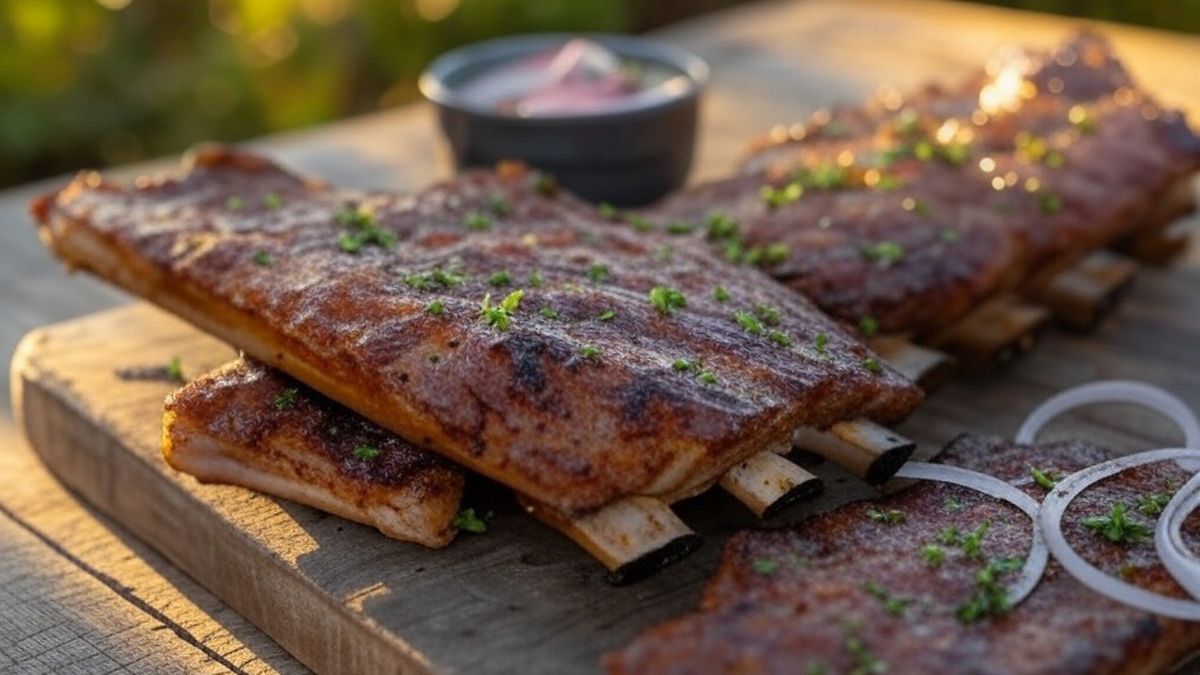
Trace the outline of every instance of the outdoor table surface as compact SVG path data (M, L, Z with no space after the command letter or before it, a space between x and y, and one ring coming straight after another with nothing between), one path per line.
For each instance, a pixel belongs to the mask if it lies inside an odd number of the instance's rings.
M0 388L0 551L0 670L75 672L299 672L305 670L271 640L154 552L58 485L14 430L9 390ZM919 0L883 1L796 0L756 3L689 21L659 32L660 37L695 51L709 62L714 74L705 100L694 181L730 173L749 139L776 124L802 119L818 108L837 102L861 100L883 83L905 89L930 80L950 81L976 67L1004 44L1050 45L1082 21L964 4ZM314 129L260 139L246 144L302 172L348 186L414 190L452 172L429 105L415 104ZM130 298L84 275L67 276L38 243L27 209L30 198L64 183L62 177L0 192L0 354L11 355L21 335L33 328L129 302ZM1200 119L1200 37L1100 24L1140 82L1162 101ZM128 176L173 166L170 160L114 170ZM1193 246L1176 265L1200 269L1200 247Z

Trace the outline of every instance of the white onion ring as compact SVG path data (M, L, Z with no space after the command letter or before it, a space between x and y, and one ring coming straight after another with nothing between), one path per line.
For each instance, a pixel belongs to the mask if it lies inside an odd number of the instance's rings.
M1175 422L1184 431L1184 448L1200 448L1200 421L1188 406L1175 395L1156 387L1139 382L1123 380L1108 380L1078 386L1061 392L1046 400L1027 416L1015 436L1015 441L1022 444L1031 444L1043 427L1056 416L1080 406L1096 403L1128 403L1140 405L1160 413ZM1200 470L1200 465L1190 464L1188 471Z
M1067 507L1073 499L1085 489L1096 482L1132 467L1164 461L1200 460L1200 450L1178 448L1154 450L1118 458L1089 467L1060 480L1043 501L1039 513L1039 521L1049 550L1067 571L1092 590L1124 604L1152 613L1192 621L1200 621L1200 603L1166 596L1143 589L1123 581L1100 570L1077 554L1066 540L1061 529L1061 520Z
M950 483L970 488L1011 504L1027 514L1034 522L1031 547L1018 577L1008 589L1010 606L1014 606L1026 598L1038 584L1047 565L1049 553L1044 541L1041 530L1037 525L1039 506L1036 500L1007 482L986 474L948 465L909 461L901 467L895 475L899 477L928 480Z
M1156 551L1167 570L1177 582L1195 598L1200 598L1200 560L1188 549L1183 540L1181 530L1184 519L1200 505L1200 474L1196 474L1186 483L1168 503L1160 514L1155 530L1155 539Z

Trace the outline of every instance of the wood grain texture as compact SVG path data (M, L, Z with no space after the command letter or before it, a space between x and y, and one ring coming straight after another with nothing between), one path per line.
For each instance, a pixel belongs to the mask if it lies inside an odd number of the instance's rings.
M327 596L323 609L296 622L325 625L328 615L351 618L344 630L400 633L435 665L460 672L512 670L586 672L596 669L595 655L659 620L691 608L727 534L754 521L730 497L714 493L680 506L679 514L710 541L690 559L647 583L614 591L601 583L595 565L569 543L517 514L504 493L483 489L479 501L499 507L491 535L464 538L441 557L385 540L367 530L297 506L165 473L154 452L157 408L166 386L147 382L127 386L96 378L86 400L66 384L84 367L108 374L112 365L146 363L185 349L188 374L198 373L210 348L215 363L222 348L175 323L181 339L144 354L141 346L97 352L107 363L67 362L62 382L41 381L56 407L118 403L87 431L46 429L75 479L96 485L80 494L120 518L133 510L132 531L192 571L211 563L215 571L198 578L294 649L303 638L272 616L296 607L294 600L268 606L275 574L282 574L297 593ZM948 81L966 72L1003 43L1050 44L1080 21L954 3L902 0L861 2L801 1L756 3L670 28L661 36L700 53L713 67L693 179L714 178L732 170L749 137L838 101L857 101L885 82L906 88L929 79ZM1091 338L1053 332L1009 371L976 373L939 391L901 432L922 442L924 453L963 430L1009 434L1034 402L1062 387L1101 377L1135 377L1166 386L1200 407L1200 313L1194 294L1200 280L1200 247L1193 246L1182 264L1169 271L1145 270L1118 311ZM418 105L247 144L300 170L345 185L410 190L450 172L428 108ZM63 182L58 180L0 193L0 311L0 354L8 354L30 328L125 302L125 297L84 276L66 277L43 251L25 214L28 199ZM1200 117L1200 40L1189 36L1103 25L1136 76L1163 100ZM1078 433L1128 450L1179 440L1158 419L1123 408L1103 405L1052 427L1051 434ZM70 598L53 594L54 577L0 600L0 625L14 603L42 602L54 616L82 612L104 589L93 585ZM19 512L88 514L77 506L38 497L42 484L8 463L0 471L0 495L22 488ZM158 610L190 598L218 624L229 627L228 608L199 601L179 578L163 571L162 591L143 598ZM831 488L818 502L785 512L779 524L867 491L851 478L819 465ZM138 542L125 542L125 552L94 557L97 570L123 579L132 557L152 558ZM76 549L103 526L75 527L67 519L41 532ZM18 666L66 662L74 647L68 642L16 660ZM144 631L128 630L118 636L146 652L175 653ZM15 589L35 561L0 568L0 588ZM173 497L160 503L130 487L144 477ZM163 514L184 507L210 521L203 527ZM173 160L119 170L126 176L175 164ZM113 434L132 443L133 454L113 442ZM0 671L16 667L2 655ZM0 390L0 405L7 409L8 393Z

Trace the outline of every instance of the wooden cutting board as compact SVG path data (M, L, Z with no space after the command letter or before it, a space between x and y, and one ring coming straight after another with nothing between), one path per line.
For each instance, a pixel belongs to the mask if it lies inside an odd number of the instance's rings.
M161 366L179 356L185 376L194 377L232 358L233 350L150 306L138 304L34 331L22 342L12 365L13 398L19 424L48 467L69 487L158 550L311 667L322 672L596 672L600 657L647 627L693 608L726 538L740 528L760 526L737 502L717 491L678 505L677 513L708 541L699 552L648 580L618 589L603 582L600 567L565 539L523 515L505 489L481 481L470 489L466 504L497 512L486 535L464 534L446 550L434 551L388 539L368 528L291 503L228 486L203 485L166 467L159 454L161 403L174 385L166 381L122 379L118 369ZM1123 306L1096 335L1049 334L1036 351L1008 369L965 375L942 389L900 430L919 441L925 454L963 431L1010 435L1034 404L1061 388L1100 378L1138 378L1169 388L1200 408L1200 270L1187 264L1171 270L1145 270ZM1179 433L1154 416L1128 407L1102 406L1070 417L1047 433L1099 439L1119 449L1142 449L1178 443ZM828 481L826 495L790 510L767 525L779 526L871 491L834 467L818 463L811 468Z

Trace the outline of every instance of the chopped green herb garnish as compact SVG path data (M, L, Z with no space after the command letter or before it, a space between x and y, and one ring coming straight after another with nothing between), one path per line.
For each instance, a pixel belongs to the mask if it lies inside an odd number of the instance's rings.
M861 333L864 337L873 337L878 334L878 322L872 316L864 315L859 318L858 326Z
M245 206L245 202L243 198L239 196L231 196L226 201L226 208L232 211L241 211Z
M817 335L814 339L813 345L817 353L823 356L827 353L828 335L822 332L817 334Z
M619 211L611 203L605 202L598 203L598 211L601 216L602 217L608 220L614 220L619 216Z
M762 321L765 325L777 325L781 319L781 314L778 309L767 305L760 304L755 307L755 313Z
M952 227L948 227L941 230L940 235L941 240L946 243L955 243L961 239L961 231Z
M882 263L885 267L903 258L905 254L905 250L900 244L890 241L882 241L870 244L866 244L861 247L860 252L864 257Z
M455 517L452 523L457 530L480 534L486 533L488 528L486 522L481 518L477 516L473 508L464 508Z
M714 289L713 296L716 301L723 303L728 301L731 297L727 289L723 286L718 285Z
M561 314L549 306L544 306L539 310L539 314L547 319L556 320L561 318Z
M779 563L775 560L764 558L760 558L752 561L752 567L756 573L766 576L774 574L779 569Z
M459 271L454 269L446 270L436 268L430 271L410 274L404 277L405 284L412 288L420 290L431 290L441 288L449 288L463 283L465 276Z
M880 522L888 524L894 524L903 523L906 519L905 514L901 511L894 509L883 510L869 509L866 514L869 519L876 522Z
M524 293L522 288L509 294L497 305L492 305L490 293L486 295L481 304L481 316L492 326L501 331L507 331L510 326L511 318L518 308Z
M611 320L616 317L616 312L610 309L602 312L597 318L600 322L606 322Z
M708 215L707 235L710 240L719 241L729 240L738 238L739 232L739 224L736 220L721 212L714 211Z
M469 231L485 231L491 228L491 219L486 215L476 211L466 214L463 218L462 223Z
M865 357L862 362L863 367L872 373L878 375L883 373L884 369L880 361L874 357Z
M681 292L672 288L659 286L654 288L649 292L648 296L651 303L659 312L665 315L671 314L677 310L686 307L686 298Z
M648 232L654 229L654 224L647 219L639 215L633 214L629 214L626 219L634 229L639 232Z
M947 497L942 504L945 511L952 512L956 512L964 508L964 506L961 501L953 497Z
M759 318L750 312L742 311L738 311L733 315L733 319L747 332L757 335L761 335L764 331L763 325Z
M544 283L544 279L538 270L533 270L528 274L527 281L528 285L535 288L541 287Z
M489 198L489 207L495 216L502 217L511 214L511 207L504 196L500 194L495 194Z
M294 407L299 391L295 388L285 388L274 398L274 407L278 410L286 410Z
M928 544L921 549L921 554L927 565L934 567L940 566L945 561L945 551L939 544Z
M283 199L277 192L268 192L263 199L263 203L266 208L273 210L281 208L283 204Z
M579 350L579 354L584 358L590 360L599 360L601 353L600 349L592 345L584 345Z
M259 266L267 267L272 264L271 258L269 252L261 250L255 253L252 259L255 264Z
M381 454L381 450L372 446L362 445L354 448L352 453L358 460L369 461L375 459Z
M784 332L777 330L771 330L768 334L769 339L777 345L781 347L790 347L792 344L792 339Z
M1032 466L1030 466L1030 471L1034 480L1038 485L1047 490L1051 490L1059 479L1051 475L1048 471Z
M1170 496L1162 493L1155 493L1140 497L1136 508L1142 513L1148 516L1158 516L1170 501Z
M711 370L704 370L697 375L697 379L702 383L711 385L717 383L717 377Z
M777 208L783 205L795 202L800 199L803 193L803 187L800 182L794 181L782 186L764 185L760 190L760 196L769 208Z
M943 529L939 534L937 540L942 544L949 546L957 546L961 544L962 540L961 534L957 528L951 526Z
M990 521L985 520L982 524L961 540L961 547L963 552L967 557L974 558L980 558L982 554L981 549L982 541L987 532L990 527Z
M367 210L351 207L345 207L334 216L338 223L350 230L350 232L341 234L339 238L339 247L344 251L350 253L357 253L365 246L373 244L385 249L389 249L395 244L395 235L377 226L373 213Z
M965 623L970 623L988 616L998 616L1007 612L1010 608L1007 589L999 582L1002 576L1020 569L1022 561L1016 558L1000 558L990 561L976 576L976 591L972 598L958 608L957 613L958 618Z
M666 230L668 234L677 235L684 235L689 234L696 229L696 224L683 220L674 220L667 224Z
M432 315L442 315L445 309L444 304L441 300L434 300L427 304L425 308L426 312Z
M500 270L490 275L488 279L489 284L496 287L508 285L511 283L511 276L507 270Z
M676 358L672 365L674 370L682 372L685 371L689 371L697 368L698 366L694 361L684 358Z
M874 582L867 582L864 586L864 590L869 594L878 599L883 603L885 611L892 616L902 616L907 606L912 602L912 600L890 595L887 591Z
M597 263L590 266L587 271L587 276L593 281L599 283L605 281L609 276L609 268L605 265Z
M169 361L165 369L167 378L172 381L181 384L186 382L185 377L183 372L181 358L176 356Z
M1084 526L1095 531L1109 540L1116 543L1132 544L1141 542L1150 537L1152 533L1150 528L1146 526L1128 519L1126 511L1126 505L1122 502L1114 502L1107 514L1088 517L1081 520Z

